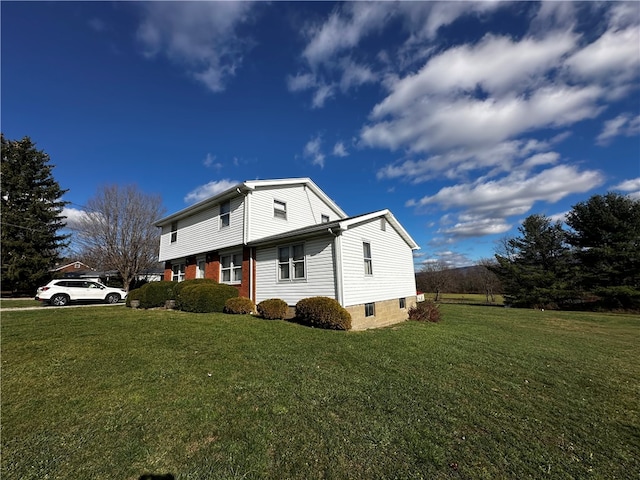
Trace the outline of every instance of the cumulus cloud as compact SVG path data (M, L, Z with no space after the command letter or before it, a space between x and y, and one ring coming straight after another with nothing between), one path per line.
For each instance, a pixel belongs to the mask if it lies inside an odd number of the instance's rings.
M65 221L66 223L66 228L71 229L75 229L79 227L82 220L86 218L87 214L84 210L68 207L64 207L61 215L67 217Z
M184 199L185 203L195 203L223 192L241 183L237 181L226 179L213 181L198 187L187 194Z
M251 2L145 2L140 4L143 18L137 32L137 38L145 55L150 58L163 54L170 60L186 70L190 76L201 82L213 92L223 91L227 83L241 63L243 54L250 45L249 40L238 35L237 28L251 20Z
M559 165L532 175L524 171L517 171L496 180L489 180L482 178L475 182L460 184L443 188L435 194L407 202L407 206L414 207L420 212L432 208L458 211L457 221L452 225L439 231L453 237L469 237L503 233L512 227L505 219L512 216L522 216L531 210L535 202L542 201L553 203L571 194L586 192L602 184L604 179L600 172L593 170L580 171L575 166ZM449 223L452 217L448 215L442 222Z

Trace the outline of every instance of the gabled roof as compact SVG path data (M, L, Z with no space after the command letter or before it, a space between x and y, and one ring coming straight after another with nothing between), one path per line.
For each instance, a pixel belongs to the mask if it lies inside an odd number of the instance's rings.
M352 227L361 223L365 223L377 218L385 218L387 222L395 228L412 250L416 250L420 248L417 244L388 209L382 210L350 217L325 223L317 224L266 237L249 242L249 246L256 246L270 244L285 240L302 239L316 236L323 233L335 235Z
M153 225L160 226L165 225L181 218L187 217L216 204L234 197L239 194L245 194L258 188L278 187L282 186L303 185L309 188L334 210L340 216L347 217L346 213L309 178L305 177L299 178L278 179L264 180L249 180L239 183L220 193L210 197L177 212L156 221Z
M64 265L58 266L49 271L54 272L62 270L66 268L71 267L73 266L74 268L79 270L81 266L85 267L85 270L94 270L93 268L86 264L80 261L74 261Z

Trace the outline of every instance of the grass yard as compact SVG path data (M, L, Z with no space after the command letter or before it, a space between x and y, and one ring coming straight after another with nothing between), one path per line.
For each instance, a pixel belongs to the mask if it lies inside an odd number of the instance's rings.
M361 332L340 332L317 330L281 321L267 321L245 316L194 314L160 310L140 311L119 307L2 311L2 452L0 477L8 479L136 479L143 473L173 473L177 479L512 479L535 478L566 479L637 479L640 471L640 362L640 321L629 315L537 311L450 304L441 306L445 320L438 324L407 323L391 328Z

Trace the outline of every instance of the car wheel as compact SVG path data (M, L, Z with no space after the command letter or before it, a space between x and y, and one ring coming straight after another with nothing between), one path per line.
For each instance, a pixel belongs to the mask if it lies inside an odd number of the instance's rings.
M118 294L112 293L108 295L107 295L106 299L105 299L108 304L114 304L119 302L120 298L120 297Z
M69 302L69 297L66 295L62 294L58 294L51 297L50 302L52 305L59 306L64 306L68 304Z

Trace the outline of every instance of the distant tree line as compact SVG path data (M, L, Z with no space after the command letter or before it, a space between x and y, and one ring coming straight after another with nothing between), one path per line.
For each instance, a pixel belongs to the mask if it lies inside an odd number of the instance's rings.
M567 228L543 215L532 215L526 218L519 229L520 236L504 240L495 256L497 263L489 268L501 281L505 297L505 303L517 307L572 309L581 308L615 310L640 310L640 201L615 193L596 195L575 205L565 218Z
M482 294L486 296L486 303L495 303L495 296L502 293L502 286L498 276L488 268L496 262L491 259L482 259L474 266L454 268L445 262L441 261L426 264L416 275L416 285L418 291L433 294L435 301L440 301L442 293L467 294Z

